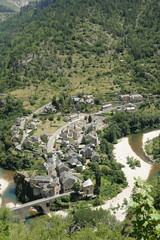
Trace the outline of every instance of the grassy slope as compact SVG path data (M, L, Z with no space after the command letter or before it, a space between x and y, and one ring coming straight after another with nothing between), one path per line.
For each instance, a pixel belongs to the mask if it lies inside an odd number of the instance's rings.
M146 1L145 4L140 1L118 1L115 3L109 0L101 1L97 2L93 0L84 2L59 0L50 7L40 10L32 10L22 13L16 18L12 20L12 25L16 26L14 32L11 28L10 32L15 35L9 44L11 46L7 49L9 57L4 61L8 69L3 66L4 72L1 76L2 87L7 83L11 90L16 87L20 88L11 92L25 101L25 106L30 107L29 99L34 97L38 105L48 101L55 94L65 91L69 94L86 93L90 93L100 95L104 93L135 91L144 92L152 91L156 92L159 87L159 57L158 42L159 36L158 17L159 15L158 10L159 6L157 2L153 1ZM19 64L29 53L39 54L39 56L23 64ZM6 48L2 53L6 55ZM23 31L17 34L18 30ZM18 22L21 18L21 24Z

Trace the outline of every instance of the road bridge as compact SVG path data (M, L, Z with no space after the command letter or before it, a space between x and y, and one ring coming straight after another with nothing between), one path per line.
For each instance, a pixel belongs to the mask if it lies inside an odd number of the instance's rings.
M47 214L50 210L51 202L52 202L57 198L65 196L70 196L72 192L68 192L66 193L55 195L51 197L38 199L34 201L33 201L23 204L20 206L12 208L10 209L12 210L14 215L22 219L26 219L25 218L27 214L27 213L31 207L38 207L38 208L43 214Z

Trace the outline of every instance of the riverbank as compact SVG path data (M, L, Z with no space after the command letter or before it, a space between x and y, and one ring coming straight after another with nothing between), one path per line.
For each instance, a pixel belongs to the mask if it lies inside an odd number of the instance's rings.
M119 221L123 221L125 218L126 211L126 207L125 202L129 202L134 186L135 180L135 178L141 177L143 180L147 180L152 167L152 165L146 162L145 162L134 153L130 146L128 141L128 137L127 137L120 139L117 144L116 144L113 152L117 161L125 166L122 169L127 179L128 185L128 187L126 188L119 194L114 198L110 200L108 200L105 204L101 206L101 208L106 209L107 209L111 208L116 217ZM160 130L156 130L151 132L143 134L143 147L145 146L146 142L146 141L150 140L159 135L160 131ZM127 163L127 157L133 157L139 160L141 164L141 167L136 167L136 169L131 169Z
M3 193L7 188L9 184L9 182L8 181L1 178L0 181L0 195L4 194ZM2 199L0 196L0 207L2 204Z
M150 132L143 135L142 145L143 144L142 146L145 153L147 154L145 151L145 146L148 142L149 141L156 137L158 137L160 134L160 130L157 130Z

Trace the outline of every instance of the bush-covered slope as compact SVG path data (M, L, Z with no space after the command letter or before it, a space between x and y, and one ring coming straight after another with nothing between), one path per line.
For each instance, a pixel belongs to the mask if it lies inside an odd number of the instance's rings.
M34 85L36 89L42 87L39 91L46 90L48 94L60 91L66 91L74 93L81 92L87 92L99 94L108 92L129 91L149 92L158 93L160 88L159 83L160 67L159 60L160 51L159 53L160 32L159 25L160 5L158 1L154 0L146 0L145 2L141 0L102 0L88 0L84 1L78 0L46 0L31 8L27 8L18 15L9 19L0 26L0 46L1 44L0 57L1 72L0 74L1 90L23 88Z

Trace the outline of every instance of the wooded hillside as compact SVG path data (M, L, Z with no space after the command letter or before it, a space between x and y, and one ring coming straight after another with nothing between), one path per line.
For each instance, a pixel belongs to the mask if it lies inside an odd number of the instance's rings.
M160 28L159 23L160 5L157 0L148 1L136 0L105 0L101 1L91 0L82 1L78 0L46 0L29 7L25 7L22 12L4 22L0 26L0 60L1 70L0 75L1 91L5 91L8 89L14 90L18 88L23 88L20 95L24 95L25 89L29 87L34 86L34 92L27 93L27 97L34 94L37 88L41 94L46 91L48 95L60 91L66 91L70 94L83 92L96 94L138 91L144 93L152 92L156 94L159 93L160 60L159 56ZM14 92L20 98L19 92Z

